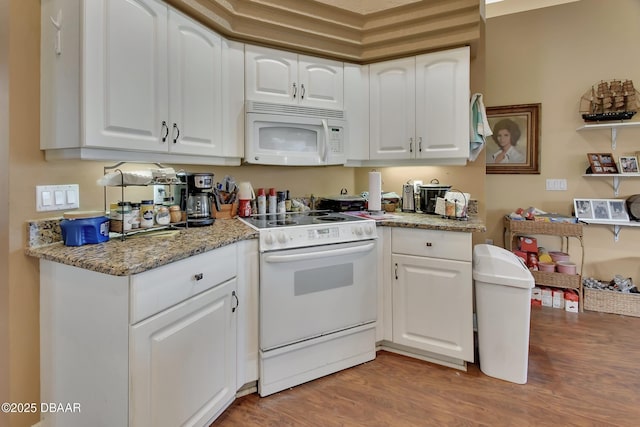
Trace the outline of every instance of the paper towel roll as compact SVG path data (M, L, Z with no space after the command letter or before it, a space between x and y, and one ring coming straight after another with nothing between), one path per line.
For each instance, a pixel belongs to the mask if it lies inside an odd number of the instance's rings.
M368 211L381 211L381 193L382 195L381 186L381 172L369 172L369 190Z

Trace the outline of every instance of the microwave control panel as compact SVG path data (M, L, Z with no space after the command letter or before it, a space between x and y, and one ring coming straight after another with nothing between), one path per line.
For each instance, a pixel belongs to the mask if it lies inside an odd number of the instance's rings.
M330 127L329 129L330 139L329 144L331 153L343 153L343 129L339 127Z

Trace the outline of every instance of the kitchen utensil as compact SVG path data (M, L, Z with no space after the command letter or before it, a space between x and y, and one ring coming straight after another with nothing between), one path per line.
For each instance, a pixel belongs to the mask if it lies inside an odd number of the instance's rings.
M445 194L452 187L449 185L441 185L437 179L434 179L428 184L420 186L420 209L423 213L432 214L436 214L435 210L437 198L440 197L444 198Z
M402 212L415 212L415 188L413 184L404 184L402 194Z

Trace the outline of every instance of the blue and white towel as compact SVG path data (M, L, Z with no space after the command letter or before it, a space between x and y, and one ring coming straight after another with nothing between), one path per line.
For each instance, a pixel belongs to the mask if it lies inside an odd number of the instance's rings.
M476 93L472 95L470 105L470 148L469 161L475 161L486 144L486 138L491 136L493 133L489 125L484 104L480 93Z

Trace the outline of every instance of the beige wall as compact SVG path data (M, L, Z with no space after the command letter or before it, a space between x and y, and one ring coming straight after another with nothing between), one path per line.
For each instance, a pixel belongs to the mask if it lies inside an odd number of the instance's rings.
M1 209L0 214L0 402L10 401L10 368L9 339L9 297L8 262L9 234L8 209ZM8 156L9 152L8 133L9 116L8 95L8 51L9 37L8 0L0 0L0 200L7 200L9 193L8 189L9 173L9 161ZM0 411L0 427L8 424L8 415Z
M502 216L518 208L533 206L551 212L571 214L573 198L614 198L611 179L597 179L581 177L587 166L586 152L612 152L609 131L575 131L584 123L578 112L580 98L595 82L617 78L630 78L640 85L640 60L637 43L640 38L640 3L636 0L583 0L573 3L489 19L487 23L486 52L486 106L496 106L534 103L542 103L540 147L541 151L541 175L488 175L486 200L488 235L498 243L502 241ZM608 280L616 273L631 277L640 282L640 265L637 252L640 229L627 227L622 230L619 241L615 244L611 226L585 226L585 274ZM620 130L614 157L640 151L640 127ZM624 198L640 192L640 178L623 180L619 197ZM567 180L568 191L545 191L546 178L562 178ZM560 245L556 238L551 244ZM640 121L638 114L633 121Z

